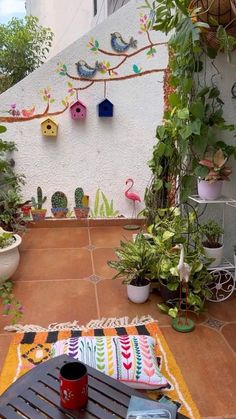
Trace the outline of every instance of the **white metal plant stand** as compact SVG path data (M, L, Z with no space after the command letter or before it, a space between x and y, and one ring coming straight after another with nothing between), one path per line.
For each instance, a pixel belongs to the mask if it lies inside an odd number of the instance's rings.
M212 302L220 302L224 301L230 297L236 288L236 267L230 262L225 257L219 266L215 267L208 268L212 276L213 280L209 287L212 293L211 297L207 299ZM205 200L201 199L198 195L189 196L189 199L199 204L225 204L236 208L236 200L229 198L223 196L216 200ZM223 207L223 229L224 227L224 205Z

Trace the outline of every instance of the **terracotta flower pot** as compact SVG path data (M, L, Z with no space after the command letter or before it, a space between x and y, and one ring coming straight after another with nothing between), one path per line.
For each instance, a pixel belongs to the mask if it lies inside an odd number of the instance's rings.
M74 211L77 219L86 218L88 217L89 209L89 207L84 207L78 208L80 207L74 207Z
M54 217L57 218L66 218L66 216L68 212L68 208L61 208L57 207L59 208L51 208L51 211Z
M45 219L46 214L47 210L45 209L31 209L31 214L34 222L35 221L41 221Z
M30 216L31 206L32 205L23 205L21 208L21 210L23 214L23 216L27 217Z

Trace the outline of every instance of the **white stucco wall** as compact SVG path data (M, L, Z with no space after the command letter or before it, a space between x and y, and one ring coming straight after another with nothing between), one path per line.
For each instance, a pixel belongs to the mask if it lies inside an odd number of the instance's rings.
M8 131L3 138L16 141L19 152L15 153L16 171L26 175L26 184L23 189L25 200L35 195L37 186L40 185L48 199L46 205L50 213L50 196L57 190L63 190L68 197L70 209L74 207L74 189L80 185L90 197L90 205L92 209L97 188L101 188L109 199L114 199L114 207L127 217L132 213L132 203L124 197L125 181L129 176L135 180L135 188L143 200L144 191L150 178L147 162L150 158L155 140L155 127L161 122L163 113L163 73L154 73L149 75L128 80L107 83L107 97L114 103L114 118L98 118L96 106L103 98L103 84L98 83L81 92L79 97L87 106L87 119L83 121L72 121L68 111L54 118L59 123L59 132L57 138L43 137L40 130L40 118L32 121L7 124ZM60 101L67 92L67 78L59 75L55 71L58 62L66 63L70 74L76 75L75 63L82 58L92 66L96 60L109 59L112 66L119 62L121 58L95 55L88 49L87 44L92 36L99 40L100 47L110 50L110 32L119 31L127 41L132 36L138 40L138 48L147 44L146 34L139 35L139 11L135 1L131 1L84 37L80 39L8 91L1 95L1 109L9 109L11 104L16 103L19 108L30 108L35 104L38 112L44 110L45 104L40 99L39 90L50 85L57 101L51 105L52 110L61 109ZM167 51L165 46L159 46L154 58L147 59L146 51L128 60L119 70L119 75L133 74L132 64L142 67L142 71L155 68L165 68L167 63ZM164 40L164 36L156 32L151 33L153 41L159 42ZM83 86L82 82L75 82L73 86ZM139 211L143 204L138 206Z
M59 0L26 0L26 13L29 15L37 16L41 25L45 27L50 27L54 34L54 38L52 47L48 56L49 59L61 51L77 39L82 36L90 30L93 19L93 0L81 0L77 1ZM103 13L101 12L100 16L103 17Z

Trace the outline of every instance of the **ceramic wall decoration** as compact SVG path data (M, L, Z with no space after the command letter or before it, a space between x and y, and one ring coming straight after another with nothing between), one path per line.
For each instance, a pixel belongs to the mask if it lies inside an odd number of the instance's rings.
M98 116L101 117L113 117L113 107L114 107L111 101L109 101L106 97L103 101L98 104Z
M78 100L70 106L70 111L72 119L76 120L81 119L85 119L87 111L86 106L80 101Z
M55 218L65 218L67 214L68 210L67 205L67 198L64 192L58 191L57 191L52 195L51 200L52 207L51 210Z
M41 122L41 129L43 136L48 136L53 137L57 136L58 130L58 125L55 121L50 118L47 118L47 119Z
M82 188L81 187L77 187L75 191L75 204L74 211L77 219L86 218L88 217L89 209L88 205L89 201L89 197L86 195L84 195L84 192ZM87 204L87 206L84 205Z

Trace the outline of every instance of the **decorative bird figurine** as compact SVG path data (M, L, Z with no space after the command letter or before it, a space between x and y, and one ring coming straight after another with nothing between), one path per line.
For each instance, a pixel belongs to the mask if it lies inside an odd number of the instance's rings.
M188 322L187 311L188 313L187 307L188 301L188 284L191 272L191 268L189 264L185 262L184 261L184 248L183 244L178 244L172 248L174 249L172 250L179 249L180 249L180 255L179 262L177 266L177 268L179 275L180 282L179 293L179 306L178 315L179 313L178 319L177 330L183 331L189 331L193 330L194 326L192 327L193 322L190 319L190 323ZM185 297L186 295L185 303L186 307L185 308L185 326L192 326L187 330L185 329L181 330L181 323L183 318L180 315L181 310L182 292L182 288L184 282L185 288Z
M22 109L22 110L21 112L24 117L30 117L34 114L35 110L35 106L34 106L30 109Z
M122 35L118 32L113 32L115 33L111 33L111 45L113 49L117 52L123 52L127 51L130 47L133 48L137 48L137 40L133 40L135 39L132 37L131 37L129 42L125 42L122 37Z
M101 70L103 69L103 65L97 61L95 63L95 67L92 67L87 64L84 60L79 60L76 64L78 75L84 78L93 78L96 74L97 70Z
M130 178L126 180L126 186L129 183L131 183L131 185L125 192L125 197L133 201L133 207L132 218L136 218L136 209L135 202L137 201L141 202L139 195L134 192L130 192L130 189L133 187L134 183L133 179Z

